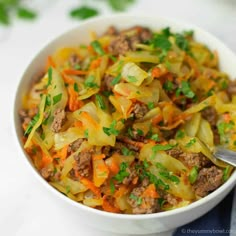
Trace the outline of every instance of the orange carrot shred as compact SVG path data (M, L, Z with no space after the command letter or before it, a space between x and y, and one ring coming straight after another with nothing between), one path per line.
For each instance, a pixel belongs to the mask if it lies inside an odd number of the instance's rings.
M107 201L107 197L105 194L103 197L103 202L102 206L105 211L115 213L119 213L120 211L118 208L110 204L108 200Z
M56 68L56 65L52 57L50 56L48 56L46 66L46 71L51 67Z
M226 123L229 123L231 119L231 117L229 113L225 113L224 115L223 113L223 118Z
M88 188L95 194L98 196L102 195L101 194L100 189L93 184L93 182L88 179L84 177L79 176L81 177L80 180L82 184L83 184Z
M159 196L157 192L154 184L150 184L143 193L142 196L145 197L158 198Z
M64 69L63 72L64 73L68 75L85 75L89 72L85 71L77 70L69 69Z
M104 159L106 157L105 154L95 154L97 155L93 155L92 159L93 157L93 160L97 160Z

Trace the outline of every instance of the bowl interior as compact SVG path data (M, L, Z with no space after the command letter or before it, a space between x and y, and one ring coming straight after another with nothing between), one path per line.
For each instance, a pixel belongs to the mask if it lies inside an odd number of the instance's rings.
M137 16L131 15L114 15L116 16L100 17L84 22L77 27L65 33L57 38L40 51L28 66L19 83L16 93L14 108L14 127L16 134L17 141L23 154L32 167L34 168L30 159L25 152L21 141L22 133L21 124L18 115L18 111L20 110L22 102L22 98L32 83L32 81L44 71L46 59L50 55L58 48L66 46L76 46L82 44L88 44L90 40L89 35L91 31L95 32L99 35L103 33L109 26L113 25L119 28L126 28L137 25L147 26L154 30L158 30L165 27L170 27L175 32L181 32L185 30L194 30L195 39L207 45L211 50L217 50L220 60L220 69L228 73L231 78L236 77L236 71L235 67L236 63L236 56L222 43L208 33L194 26L184 23L179 23L174 20L160 18L158 17ZM151 214L158 216L172 214L196 207L205 202L209 201L219 194L221 194L229 188L232 188L236 178L236 172L234 172L229 180L224 185L208 196L184 208L156 214ZM135 218L153 217L151 216L126 216L115 214L115 217L125 217ZM71 200L67 200L73 204L77 204ZM104 212L98 214L113 214ZM99 212L93 209L88 210ZM39 178L45 182L41 177Z

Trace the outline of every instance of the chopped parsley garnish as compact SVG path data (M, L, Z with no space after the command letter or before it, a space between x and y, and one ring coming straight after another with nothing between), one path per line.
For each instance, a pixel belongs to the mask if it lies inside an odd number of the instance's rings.
M79 92L78 84L76 83L74 83L74 90L75 92Z
M179 139L183 138L185 135L184 131L180 130L179 129L176 133L176 138Z
M142 198L137 196L132 193L131 193L129 197L131 199L136 200L134 201L138 204L136 205L141 205L142 203Z
M196 143L196 138L193 138L184 146L188 148L190 147L194 144Z
M106 97L108 97L112 95L113 93L110 91L103 91L102 94Z
M157 142L160 141L159 136L158 134L155 134L151 135L150 139L151 139Z
M98 94L97 95L96 93L95 98L99 107L103 110L107 109L106 108L106 106L102 96Z
M174 86L172 82L168 80L163 84L163 89L164 89L168 92L172 91Z
M189 31L184 31L183 35L184 33L184 36L189 37L193 37L194 33L194 31L192 30L187 30Z
M111 82L112 87L113 86L119 83L121 79L121 74L118 75L118 76L114 78Z
M161 208L162 208L166 201L166 200L162 198L158 198L158 200L157 200L160 207Z
M151 41L151 46L155 48L159 48L164 52L166 52L170 50L171 48L171 44L168 38L169 37L163 34L155 34L152 40Z
M43 141L45 138L45 133L42 133L40 136L40 137Z
M82 67L78 64L75 64L74 67L75 70L80 70L81 68Z
M99 86L94 82L95 78L93 75L91 75L87 77L84 83L85 85L85 87L90 88L98 88Z
M116 128L117 121L115 120L113 121L112 122L109 128L107 127L103 127L103 128L104 134L105 132L108 136L112 135L116 135L116 137L119 133L119 129L118 131Z
M154 107L155 109L155 105L154 102L148 102L148 104L147 105L149 110L153 109Z
M46 96L45 106L46 105L47 106L51 106L51 98L49 94Z
M223 142L225 139L225 133L232 129L234 127L234 123L231 119L231 121L227 123L226 122L222 122L217 124L217 128L219 133L221 142Z
M224 90L228 88L228 82L224 80L221 84L221 88Z
M224 181L226 181L229 177L230 172L229 174L230 171L230 166L227 166L223 171L223 178L222 176L223 180Z
M128 82L133 83L137 82L138 81L136 77L134 76L128 76L127 79Z
M170 172L169 172L167 168L165 168L162 164L158 162L157 164L156 162L156 167L160 170L159 173L162 177L176 183L177 184L179 184L180 181L178 177L174 175Z
M53 99L53 105L57 104L60 100L61 102L62 94L62 93L59 94L54 96Z
M117 183L121 183L124 179L130 175L129 172L126 171L126 170L128 167L128 163L124 162L123 161L120 165L120 169L119 171L113 178L119 182Z
M191 89L189 82L185 81L182 81L181 83L181 87L176 90L176 96L177 96L181 95L179 94L182 93L188 98L194 98L195 96L195 94Z
M152 151L156 153L158 151L164 151L172 149L175 145L167 144L166 145L156 144L156 145L152 147Z
M92 17L93 17L99 14L98 10L94 8L86 6L81 6L83 7L76 8L71 10L70 12L70 16L74 18L81 19L86 19Z
M164 187L162 188L165 190L169 190L169 185L163 182L161 179L157 178L157 176L149 172L146 173L151 183L155 184L156 188Z
M181 49L187 52L189 52L189 43L187 39L181 34L175 34L175 41L177 46Z
M178 177L174 175L173 176L170 172L164 171L160 171L159 173L162 177L171 181L177 184L179 184L180 181Z
M233 143L234 146L236 146L236 139Z
M66 186L66 194L70 193L70 186Z
M170 27L167 27L163 29L162 30L163 35L165 35L167 37L171 36L172 34L170 30Z
M198 169L195 165L191 170L188 177L190 183L193 184L195 183L198 177Z
M30 133L35 125L38 121L40 116L38 112L32 119L29 123L26 129L24 134L25 136L29 134L30 134Z
M51 86L52 76L53 71L52 67L49 67L48 72L48 79L47 88L50 84Z
M137 129L136 131L139 136L143 136L144 134L142 130L141 129Z
M87 128L84 132L85 139L86 138L88 138L89 134L89 132Z
M122 150L122 155L127 156L133 155L133 152L127 148L126 147L122 147L121 152Z
M112 195L115 193L115 186L113 181L111 179L110 184L110 191Z
M97 54L101 56L105 54L105 53L100 43L96 40L92 42L91 45L94 50Z
M36 12L33 11L33 10L23 7L19 7L17 10L17 16L22 19L29 20L35 19L37 16Z

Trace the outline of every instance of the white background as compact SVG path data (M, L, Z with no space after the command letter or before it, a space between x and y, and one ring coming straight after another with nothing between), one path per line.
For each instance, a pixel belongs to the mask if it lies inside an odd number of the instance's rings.
M23 157L18 154L14 142L14 133L12 127L12 116L14 92L21 76L25 68L35 54L41 48L48 42L60 33L73 27L80 23L69 18L66 13L80 1L66 0L36 0L28 2L42 11L39 19L33 23L16 22L9 28L4 28L0 25L0 235L3 236L54 235L58 236L65 235L100 236L116 236L110 233L99 232L84 225L67 211L54 202L53 197L46 192L44 188L39 187L39 183L23 160ZM227 44L230 48L236 52L236 0L140 0L128 10L131 12L141 12L142 14L157 15L179 19L199 26L207 30L215 35ZM111 14L111 12L105 4L101 4L100 8L103 14ZM91 1L87 0L87 2L92 5L96 0Z

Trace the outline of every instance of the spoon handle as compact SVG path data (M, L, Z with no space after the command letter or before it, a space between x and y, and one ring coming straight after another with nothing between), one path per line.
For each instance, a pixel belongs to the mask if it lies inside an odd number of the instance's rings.
M235 167L236 167L236 152L226 149L221 148L217 148L214 154L216 157L216 158L228 163Z

